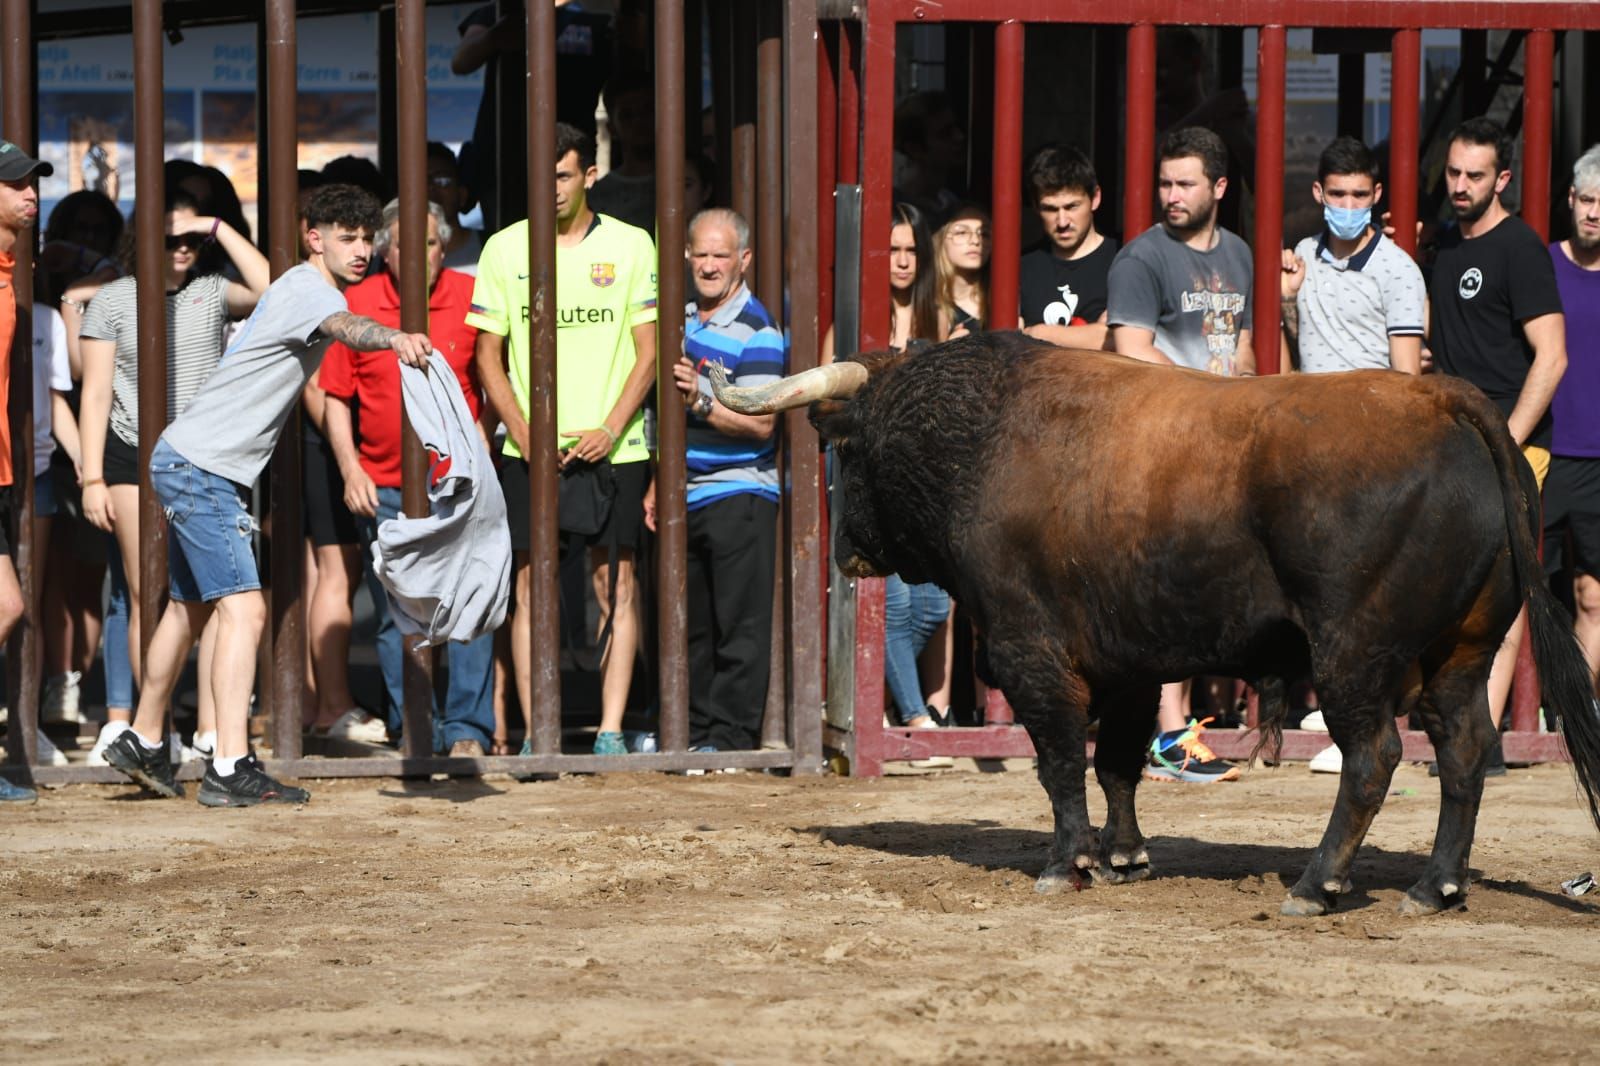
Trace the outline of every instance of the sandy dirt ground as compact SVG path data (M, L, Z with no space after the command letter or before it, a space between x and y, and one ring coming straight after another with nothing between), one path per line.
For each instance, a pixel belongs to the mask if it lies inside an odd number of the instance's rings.
M1419 766L1403 766L1354 872L1355 891L1333 917L1281 919L1277 907L1321 831L1338 780L1293 768L1254 770L1237 784L1144 787L1141 812L1157 875L1143 884L1041 898L1033 892L1050 829L1044 796L1029 772L957 773L867 781L742 775L577 777L554 781L320 782L308 807L226 812L140 797L133 788L71 786L0 814L0 1053L4 1062L719 1063L1354 1061L1561 1062L1589 1059L1600 1042L1600 902L1563 897L1559 882L1600 865L1600 845L1563 766L1519 770L1489 785L1473 859L1476 881L1466 910L1419 921L1395 913L1431 842L1438 788Z

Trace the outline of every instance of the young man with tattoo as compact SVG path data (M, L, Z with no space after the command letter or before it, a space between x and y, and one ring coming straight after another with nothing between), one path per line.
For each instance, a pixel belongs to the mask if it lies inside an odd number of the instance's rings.
M269 460L293 406L333 340L360 351L393 349L402 362L423 367L433 347L427 334L408 334L348 312L342 291L365 275L380 217L378 201L348 184L319 187L306 204L308 260L284 273L269 288L212 375L157 443L150 464L152 485L168 518L170 601L151 639L135 722L105 752L109 764L165 797L183 796L167 757L164 732L169 699L187 654L213 611L220 619L211 674L217 717L216 756L202 780L198 800L207 806L247 806L267 802L304 803L307 791L282 785L265 773L250 751L247 726L258 644L267 618L252 545L256 527L243 498Z

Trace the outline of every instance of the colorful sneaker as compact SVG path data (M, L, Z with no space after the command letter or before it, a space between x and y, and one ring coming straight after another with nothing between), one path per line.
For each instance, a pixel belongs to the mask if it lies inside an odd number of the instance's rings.
M71 671L46 680L40 707L40 720L46 722L80 724L86 721L80 709L80 692L81 672Z
M86 764L90 766L109 766L105 751L117 737L131 728L129 723L117 720L107 721L102 727L86 759Z
M1240 775L1239 768L1215 755L1199 738L1205 727L1212 719L1208 718L1200 721L1191 720L1183 733L1173 740L1163 745L1159 736L1152 742L1150 756L1143 775L1147 780L1168 782L1207 783L1237 779Z
M4 777L0 777L0 802L6 802L23 804L36 802L37 798L37 793L34 789L13 784Z
M120 733L105 749L105 757L108 764L151 791L168 798L180 798L185 794L182 785L176 780L166 743L154 750L147 750L136 733L130 728Z
M593 746L593 755L624 755L630 753L621 732L602 731L597 733Z
M264 804L303 804L309 801L310 793L306 790L282 784L265 773L253 755L237 761L234 774L224 777L217 774L214 763L208 767L200 788L198 798L201 804L210 807L243 807Z

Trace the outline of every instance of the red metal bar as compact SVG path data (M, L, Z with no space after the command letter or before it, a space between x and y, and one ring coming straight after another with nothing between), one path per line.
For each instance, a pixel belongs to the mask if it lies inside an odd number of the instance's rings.
M839 116L838 121L838 160L837 179L839 183L852 184L860 182L861 118L861 58L863 53L862 26L853 22L843 23L839 39L838 79Z
M893 194L892 168L888 164L893 152L894 75L895 65L895 25L881 8L869 5L861 58L864 158L884 162L861 168L860 181L863 187L861 229L860 351L870 351L887 347L890 313L888 235L890 231ZM842 140L848 140L847 128L841 120ZM842 171L842 180L849 181L851 171ZM847 164L841 143L841 168Z
M526 6L526 49L528 73L525 86L528 121L526 140L528 167L527 207L529 250L529 411L530 543L530 634L531 708L527 708L534 754L559 753L561 749L561 701L559 665L559 597L556 451L550 445L555 439L556 341L555 214L551 196L557 160L555 154L555 7L537 2ZM682 175L673 193L681 201Z
M39 574L35 573L32 520L34 513L32 377L33 251L36 232L23 231L10 251L15 259L11 290L0 297L16 301L15 329L9 354L10 411L0 411L0 416L11 418L15 529L8 534L15 537L18 549L15 561L24 604L24 619L14 628L7 643L8 662L15 663L6 686L12 708L5 762L20 768L34 761L37 751L37 721L42 653L37 619ZM0 10L0 95L5 110L0 124L7 139L36 155L34 136L34 53L31 4L26 0L6 0ZM35 230L43 228L44 218L36 221Z
M428 184L426 162L426 0L397 0L395 12L395 57L400 250L401 256L401 327L409 333L428 332L428 296L425 235L428 223ZM433 651L420 645L419 637L406 637L403 664L403 755L414 758L432 755ZM407 416L403 424L402 461L402 510L407 515L427 514L427 455Z
M823 604L823 574L818 564L825 556L821 511L822 475L817 435L802 410L786 414L790 484L786 512L789 553L787 733L797 773L822 773L821 713L824 695L822 666L827 627ZM823 218L831 219L831 186L818 187L803 166L788 171L787 227L785 245L792 363L794 371L816 366L822 334L819 283L827 260L819 252ZM793 157L802 161L832 140L832 130L824 138L820 126L818 54L816 0L789 0L784 48L784 74L788 113L784 141Z
M1126 91L1126 129L1124 174L1123 229L1125 239L1130 241L1151 226L1154 202L1156 30L1153 24L1147 22L1129 26L1127 33Z
M1420 124L1420 89L1421 67L1420 31L1413 29L1402 29L1395 32L1392 42L1390 164L1386 192L1396 243L1412 256L1416 254L1416 226L1418 214L1418 180Z
M1283 174L1286 86L1286 31L1283 25L1266 25L1259 32L1257 70L1257 117L1255 175L1255 267L1253 337L1257 373L1265 375L1279 372L1279 289L1282 266ZM1230 190L1236 197L1242 190Z
M686 419L680 402L658 403L657 540L657 614L659 669L659 748L665 752L684 752L688 747L689 713L687 614ZM658 318L657 392L660 397L677 396L671 368L683 350L685 295L683 261L686 220L683 216L683 154L663 150L657 154ZM671 28L682 26L682 0L656 0L656 63L658 144L682 144L685 119L683 101L673 89L681 81L685 61L682 40ZM717 99L718 111L727 105L724 98Z
M1524 72L1522 199L1522 217L1544 240L1548 240L1551 197L1551 166L1553 119L1554 33L1549 29L1530 30L1525 43Z
M757 7L757 181L755 193L755 288L758 297L782 327L784 316L783 202L785 181L783 23L778 0L759 0ZM764 747L780 747L787 742L786 706L788 658L788 563L792 552L787 535L789 495L780 493L776 545L777 563L774 568L768 689L760 740ZM776 428L777 468L785 468L789 449L785 430L791 419L784 418Z
M1011 19L996 26L994 47L995 83L993 115L992 208L990 228L993 234L988 309L989 329L1010 330L1018 327L1022 162L1022 107L1023 101L1025 29L1023 23Z
M884 725L885 681L884 580L875 578L856 579L855 697L852 724L854 747L851 769L852 776L881 776L886 741Z
M302 590L303 575L301 413L297 405L286 421L269 468L270 513L265 524L270 528L268 596L272 630L271 714L274 756L298 757L301 741L301 705L305 688L306 655ZM288 0L267 0L265 26L267 86L266 132L267 138L269 261L275 279L296 264L299 254L297 187L297 42L294 4Z
M1485 3L1480 0L1414 0L1399 5L1388 0L1241 0L1174 7L1172 0L1123 0L1112 10L1087 0L941 0L870 0L868 14L899 22L969 22L992 23L1012 19L1027 23L1103 23L1109 20L1125 24L1182 22L1191 25L1222 26L1257 26L1271 24L1360 28L1523 29L1534 25L1556 29L1600 29L1600 4L1563 2L1556 0L1519 0L1507 3Z

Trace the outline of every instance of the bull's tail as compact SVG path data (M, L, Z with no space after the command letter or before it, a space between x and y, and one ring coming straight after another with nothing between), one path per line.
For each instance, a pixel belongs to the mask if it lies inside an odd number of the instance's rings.
M1529 632L1545 705L1558 719L1583 794L1596 825L1600 828L1600 706L1596 703L1594 681L1573 630L1572 618L1549 590L1538 555L1537 540L1541 533L1537 482L1503 425L1474 416L1469 417L1490 450L1499 478L1516 579L1528 608Z
M1284 727L1288 713L1287 684L1283 677L1274 674L1251 679L1258 697L1257 741L1250 754L1249 761L1253 765L1261 758L1263 751L1267 751L1266 762L1276 763L1280 761Z

